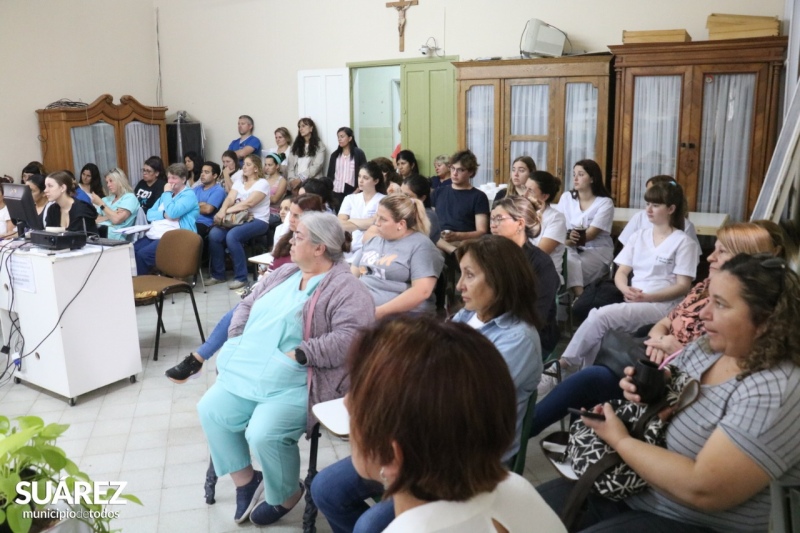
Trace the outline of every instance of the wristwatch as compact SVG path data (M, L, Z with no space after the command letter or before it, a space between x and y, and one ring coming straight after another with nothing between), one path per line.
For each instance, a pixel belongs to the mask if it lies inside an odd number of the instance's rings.
M298 346L295 350L295 358L298 363L302 365L306 365L307 363L307 357L304 351L299 347Z
M104 211L107 207L108 206L104 203L102 203L100 207L101 211Z

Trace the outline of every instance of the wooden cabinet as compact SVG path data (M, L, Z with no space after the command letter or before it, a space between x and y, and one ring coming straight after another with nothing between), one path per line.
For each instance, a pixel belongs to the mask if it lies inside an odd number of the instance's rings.
M77 174L86 163L96 163L103 174L115 167L122 168L127 174L133 186L141 179L141 165L149 157L155 155L162 157L167 165L166 107L152 107L143 105L131 96L122 96L119 104L114 104L112 95L102 95L87 107L59 107L36 110L39 119L42 162L47 170L68 169Z
M615 114L612 194L617 206L642 207L645 181L657 174L672 175L683 186L691 211L728 213L733 220L744 220L753 209L775 144L779 102L780 75L787 41L785 36L705 42L629 44L609 47L615 56Z
M458 89L458 142L460 149L468 148L475 153L481 166L473 183L478 184L489 182L508 183L512 161L523 154L533 157L538 169L548 171L564 180L571 180L571 168L577 160L588 158L596 160L603 169L607 168L609 149L608 139L611 68L612 56L607 54L585 56L514 60L456 62Z

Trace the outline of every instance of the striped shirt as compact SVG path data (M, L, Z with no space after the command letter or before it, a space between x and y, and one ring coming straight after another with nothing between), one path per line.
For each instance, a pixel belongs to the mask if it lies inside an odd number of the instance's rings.
M353 155L345 156L343 154L338 156L336 160L335 177L333 187L333 191L337 193L343 193L345 190L345 184L352 186L355 186L354 161Z
M768 474L771 479L793 484L800 483L800 419L800 369L790 361L785 361L771 369L757 372L740 381L733 379L713 386L703 385L697 401L681 412L673 419L667 431L667 448L690 458L695 459L715 429L719 427L735 445ZM767 531L770 510L770 496L768 487L745 502L722 512L705 512L680 504L651 488L626 500L632 509L647 511L683 522L708 527L721 531ZM690 345L674 362L697 380L722 356L705 351L702 339Z

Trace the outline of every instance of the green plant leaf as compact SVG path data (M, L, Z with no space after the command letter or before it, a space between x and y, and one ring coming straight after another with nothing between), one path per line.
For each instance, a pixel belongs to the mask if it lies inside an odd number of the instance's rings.
M23 446L16 451L16 455L24 457L28 459L33 462L40 462L43 458L42 453L36 448L32 446Z
M8 476L0 477L0 495L7 501L13 501L17 496L16 486L21 480L18 473L11 471ZM0 523L2 523L1 519Z
M63 451L57 448L51 447L43 448L41 452L47 464L56 471L59 472L66 466L67 460Z
M47 439L55 439L61 435L70 427L69 424L63 424L51 423L44 427L41 433L41 436Z
M0 433L5 434L7 434L10 428L10 422L8 418L6 416L0 415Z
M44 421L40 417L32 416L22 416L15 418L18 422L20 429L24 429L35 428L40 429L44 427Z
M32 437L37 432L37 428L28 428L12 434L0 439L0 459L6 460L5 459L6 454L15 453L20 448L26 445L26 444Z
M75 463L71 460L68 458L66 458L66 465L64 466L64 470L71 476L75 476L79 473L79 469Z
M30 506L26 505L11 503L7 508L7 521L13 533L28 533L31 527L32 519L23 515L24 512L30 510Z
M2 509L0 509L0 524L1 524L5 523L6 515L4 510Z
M120 494L119 497L128 500L141 506L143 506L143 504L139 498L131 494Z

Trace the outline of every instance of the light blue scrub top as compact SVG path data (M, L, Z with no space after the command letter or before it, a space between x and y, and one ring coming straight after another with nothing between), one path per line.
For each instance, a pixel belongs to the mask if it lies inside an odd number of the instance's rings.
M228 392L253 401L262 401L279 397L288 403L296 405L307 401L307 368L288 357L286 353L295 349L303 339L302 308L325 274L321 274L310 279L304 291L299 289L303 272L299 271L266 293L254 303L241 336L228 339L220 350L217 363L219 374L217 380Z

